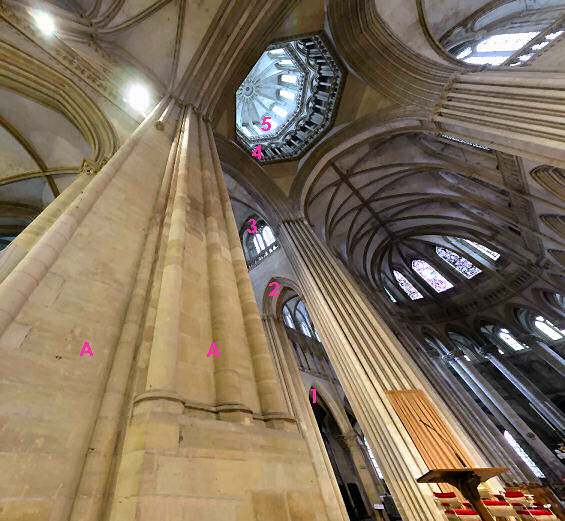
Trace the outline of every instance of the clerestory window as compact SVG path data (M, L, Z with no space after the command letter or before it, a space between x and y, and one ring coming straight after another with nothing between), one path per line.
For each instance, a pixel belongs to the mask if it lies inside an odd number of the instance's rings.
M423 296L406 278L406 277L396 270L394 270L393 273L398 283L403 291L408 295L411 300L417 300L423 298Z
M534 322L534 326L546 336L553 340L559 340L565 337L565 330L561 330L547 319L540 315L535 318Z
M470 279L479 274L482 270L477 267L468 260L449 249L438 246L435 249L438 256L453 267L466 278Z
M420 277L434 289L438 293L445 291L452 288L453 284L446 279L442 274L425 261L421 259L416 259L412 261L412 267Z

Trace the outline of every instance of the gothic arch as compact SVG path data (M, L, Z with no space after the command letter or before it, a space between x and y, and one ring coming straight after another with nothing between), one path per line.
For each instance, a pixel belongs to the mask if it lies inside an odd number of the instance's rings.
M81 89L77 85L55 69L20 50L0 42L0 65L4 73L0 76L0 86L16 92L63 114L80 132L91 148L91 160L97 162L104 158L110 158L118 147L118 140L113 126L95 102Z

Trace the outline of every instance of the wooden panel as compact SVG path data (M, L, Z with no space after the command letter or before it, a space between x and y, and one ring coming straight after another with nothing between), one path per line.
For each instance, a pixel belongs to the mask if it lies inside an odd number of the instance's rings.
M462 468L463 466L454 453L454 449L469 468L473 466L473 462L450 428L440 416L426 394L422 390L410 389L412 390L384 391L429 469L442 468ZM434 428L437 432L426 426L422 421Z

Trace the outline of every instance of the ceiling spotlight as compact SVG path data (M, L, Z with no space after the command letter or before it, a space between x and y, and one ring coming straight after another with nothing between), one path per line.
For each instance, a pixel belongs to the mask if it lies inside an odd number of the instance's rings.
M35 21L36 25L43 34L47 36L50 36L54 34L56 29L53 17L47 13L43 11L34 11L32 15Z
M126 101L130 104L130 106L140 113L144 113L148 108L150 104L150 97L147 88L140 84L134 84L129 87L127 91L126 97Z

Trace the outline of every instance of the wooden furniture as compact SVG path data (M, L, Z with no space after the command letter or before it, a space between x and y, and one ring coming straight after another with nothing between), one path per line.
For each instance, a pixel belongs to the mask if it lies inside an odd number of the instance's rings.
M457 488L472 505L483 521L495 521L487 509L482 502L477 488L480 483L505 472L509 470L508 468L463 468L453 468L433 469L417 479L417 483L447 483Z

